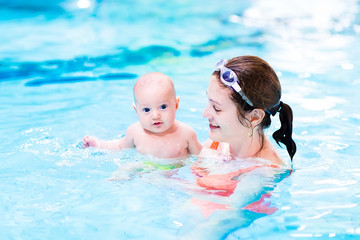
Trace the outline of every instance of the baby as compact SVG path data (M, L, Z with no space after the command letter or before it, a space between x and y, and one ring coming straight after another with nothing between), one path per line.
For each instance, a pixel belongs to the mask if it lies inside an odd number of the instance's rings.
M188 157L190 153L196 155L201 151L202 146L198 140L195 131L189 126L175 119L175 114L178 108L179 102L179 97L176 97L175 89L172 80L167 75L156 72L143 75L139 78L134 87L134 96L135 102L133 106L138 117L139 121L129 126L124 137L120 139L109 141L100 140L91 136L85 136L82 142L83 148L90 147L113 150L120 150L134 147L139 152L143 154L150 154L159 158L183 158Z

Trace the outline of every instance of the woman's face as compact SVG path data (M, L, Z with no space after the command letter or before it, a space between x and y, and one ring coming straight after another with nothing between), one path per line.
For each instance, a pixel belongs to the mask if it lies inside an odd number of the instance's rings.
M216 76L212 75L209 84L207 91L208 103L203 113L203 117L208 118L210 127L209 136L213 141L226 142L238 141L247 135L249 129L241 124L238 117L239 115L236 107L232 100L230 99L231 89L220 86L221 82L217 78Z

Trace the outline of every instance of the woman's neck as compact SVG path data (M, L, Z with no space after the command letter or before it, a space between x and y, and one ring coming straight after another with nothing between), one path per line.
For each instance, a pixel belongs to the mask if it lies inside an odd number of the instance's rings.
M281 165L285 164L279 156L275 150L273 146L265 135L262 140L261 136L255 137L251 138L244 141L235 141L229 143L230 147L230 152L234 157L239 158L259 158L266 159L277 165Z
M255 134L251 137L249 137L244 140L245 139L240 139L238 138L231 142L229 142L230 148L230 153L236 157L239 158L245 158L258 157L262 149L263 145L263 141L262 137L258 134Z

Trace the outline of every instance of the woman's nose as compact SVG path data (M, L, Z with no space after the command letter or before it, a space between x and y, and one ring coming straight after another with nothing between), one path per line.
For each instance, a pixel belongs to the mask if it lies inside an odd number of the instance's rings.
M202 116L205 118L210 118L209 108L209 104L207 104L203 112Z

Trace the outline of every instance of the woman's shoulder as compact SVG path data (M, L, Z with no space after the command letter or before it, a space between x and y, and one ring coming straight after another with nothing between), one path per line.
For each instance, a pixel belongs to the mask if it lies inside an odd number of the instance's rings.
M266 138L265 140L263 149L262 149L260 154L258 157L265 159L278 166L282 166L286 164L285 163L283 159L279 156L272 143Z

